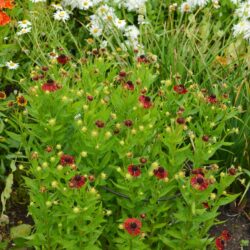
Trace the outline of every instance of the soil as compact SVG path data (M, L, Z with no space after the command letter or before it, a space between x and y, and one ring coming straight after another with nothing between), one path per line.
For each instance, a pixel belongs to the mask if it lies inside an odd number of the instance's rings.
M8 246L5 250L13 249L13 245L9 238L10 238L10 228L21 224L28 224L33 225L33 221L31 217L31 216L28 215L27 206L27 196L25 195L20 198L20 190L13 190L11 198L7 203L6 215L7 215L9 219L9 223L4 226L0 226L0 242L6 241L8 242ZM24 248L22 249L26 249L28 248ZM1 246L0 249L2 250Z
M220 216L217 218L221 221L225 221L223 222L225 223L219 224L213 227L210 233L212 237L218 237L221 233L224 230L228 230L230 233L232 237L230 241L228 241L227 246L226 244L225 250L250 250L250 216L249 210L250 212L250 208L246 207L243 211L238 211L231 205L230 207L228 206L222 208ZM248 240L248 246L243 246L242 242L243 244L244 240L247 243ZM249 215L245 212L246 211L248 211Z

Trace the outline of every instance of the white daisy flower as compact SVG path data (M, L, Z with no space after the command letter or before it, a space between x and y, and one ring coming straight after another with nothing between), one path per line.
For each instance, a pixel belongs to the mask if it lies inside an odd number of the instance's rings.
M18 27L21 28L27 28L33 25L32 24L30 21L26 20L21 20L23 21L18 21Z
M14 61L10 61L6 63L6 67L11 70L14 70L18 68L19 66L19 64L17 63L12 62Z
M78 4L78 8L82 10L87 10L94 5L92 3L90 0L83 0Z
M90 28L90 32L94 37L98 37L102 35L102 29L96 26L91 26Z
M69 20L70 17L68 12L64 10L57 10L54 14L54 16L53 14L55 20L61 21L65 22L65 21Z
M28 28L23 28L18 32L17 33L18 37L19 36L29 33L31 31L31 27L26 27Z
M233 26L233 34L235 37L241 35L245 36L246 35L250 33L250 21L244 20L241 21L237 24Z
M123 30L124 30L126 25L126 21L124 20L116 19L114 23L114 24L118 29Z

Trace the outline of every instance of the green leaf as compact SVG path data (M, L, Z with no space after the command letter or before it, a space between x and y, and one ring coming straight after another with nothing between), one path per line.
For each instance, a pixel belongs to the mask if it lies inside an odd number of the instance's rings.
M235 200L240 194L236 194L232 195L227 195L226 197L220 198L216 204L216 206L219 206L217 207L222 206L228 204Z
M26 237L27 235L28 237L31 232L32 226L27 224L22 224L15 227L13 227L10 229L10 233L11 239L22 238Z
M159 240L161 240L164 244L172 249L176 249L174 250L178 249L178 245L174 243L174 241L162 236L159 236Z

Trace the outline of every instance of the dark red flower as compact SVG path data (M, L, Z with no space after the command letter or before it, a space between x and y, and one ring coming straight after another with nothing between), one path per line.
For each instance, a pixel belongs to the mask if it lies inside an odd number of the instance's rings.
M226 243L223 237L219 236L221 237L217 237L215 240L215 243L217 250L224 250L225 248Z
M191 185L194 186L192 187L198 190L201 190L202 191L208 188L209 183L207 179L206 180L202 174L197 174L193 177L192 177L190 181L191 181Z
M135 236L139 235L141 231L142 224L141 221L135 218L129 218L124 221L124 227L125 229L130 235Z
M212 104L214 104L218 102L216 96L217 95L212 95L214 94L210 95L207 99L208 102Z
M92 52L93 55L99 55L99 53L98 49L93 49Z
M128 74L124 71L120 71L119 74L120 77L126 77L127 75Z
M94 97L93 99L93 96L87 96L87 98L89 101L93 101Z
M69 59L66 55L62 54L63 55L59 55L57 58L57 62L60 64L65 65L69 60Z
M143 219L147 218L146 217L146 214L142 214L139 216Z
M210 207L208 203L207 202L203 202L202 204L204 208L209 209Z
M147 96L143 95L142 94L139 98L139 101L145 109L148 109L152 107L152 105L151 98Z
M182 84L178 85L175 85L173 88L176 93L181 94L186 94L188 92L184 85Z
M125 126L129 127L133 126L133 122L130 120L125 120L124 123Z
M232 167L228 169L228 173L231 175L235 175L237 171L234 167Z
M0 91L0 100L6 99L6 93L4 91Z
M204 176L204 169L202 168L196 168L198 169L193 169L192 172L192 174L196 174L195 175L199 174Z
M78 188L78 189L82 187L85 183L86 181L85 177L80 175L77 175L73 177L69 182L69 187L72 188Z
M203 134L202 139L204 142L208 142L209 140L209 136L208 135L204 135Z
M88 178L90 182L94 182L95 180L95 176L94 175L90 175Z
M221 237L225 238L223 239L227 241L231 239L232 237L229 231L227 230L223 230L221 234Z
M45 150L45 151L49 153L52 152L53 148L51 146L47 146Z
M124 86L126 89L133 91L134 89L134 83L133 85L132 81L127 81Z
M74 157L70 155L62 155L60 159L60 161L61 165L65 166L69 165L73 165L75 161L74 162Z
M27 105L27 101L24 96L19 96L15 99L17 99L17 102L18 106L25 107Z
M137 57L137 62L142 63L148 63L149 61L145 55L139 55L141 56Z
M98 128L102 128L106 125L105 124L103 121L99 120L98 119L95 123L95 124Z
M140 160L141 163L144 164L147 162L147 159L143 157L141 157Z
M129 172L131 176L137 177L141 175L141 173L140 166L131 164L131 165L128 166L128 172Z
M49 70L50 69L46 66L43 66L41 67L42 71L46 71L45 72Z
M185 122L185 118L181 117L180 117L178 118L177 118L176 122L179 124L185 124L186 120Z
M153 173L154 173L155 176L159 179L165 179L168 175L168 173L163 167L159 166L158 168L154 169Z
M42 90L44 91L53 92L58 90L62 87L61 86L57 84L54 80L50 79L47 81L47 82L42 85Z

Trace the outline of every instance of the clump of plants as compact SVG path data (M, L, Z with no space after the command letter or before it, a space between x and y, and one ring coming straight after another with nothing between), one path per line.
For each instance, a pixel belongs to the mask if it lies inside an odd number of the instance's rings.
M228 193L227 188L242 173L240 168L221 165L213 156L231 144L226 140L231 133L238 133L237 129L227 129L227 122L238 114L238 109L232 106L224 89L214 88L213 92L200 88L198 84L193 82L183 82L177 77L159 82L156 71L156 58L151 55L135 56L131 66L121 63L114 64L114 57L105 50L101 50L86 59L74 61L69 55L61 53L54 64L37 67L32 71L32 75L43 75L42 78L23 79L22 83L25 93L19 95L18 100L23 102L23 116L18 116L21 130L27 137L24 146L29 162L26 166L28 176L25 180L30 192L30 203L29 210L35 223L33 234L29 237L31 245L37 248L43 247L47 249L147 249L151 248L190 249L205 249L209 246L218 246L220 240L227 243L225 232L216 240L209 236L208 231L215 224L219 207L233 201L238 195Z
M226 229L214 238L209 233L211 227L217 223L221 207L235 200L239 194L233 194L230 186L237 178L246 189L239 203L246 197L248 186L242 176L249 171L238 166L237 162L248 163L248 155L246 134L248 130L247 104L249 100L247 80L248 52L247 42L231 31L236 19L232 22L227 13L237 6L227 1L180 1L176 4L167 4L162 1L105 1L59 1L62 5L41 1L16 1L15 9L12 1L3 1L10 4L12 19L1 19L4 14L0 11L0 27L5 37L0 45L2 85L0 93L0 125L1 175L9 174L1 198L3 207L1 221L8 218L4 216L6 201L10 196L14 171L24 179L30 196L29 212L34 222L32 233L28 224L12 229L11 238L23 238L15 240L17 246L31 246L37 249L215 249L223 250L230 243L231 235ZM5 171L10 160L12 161L10 170ZM15 22L14 15L21 17Z

